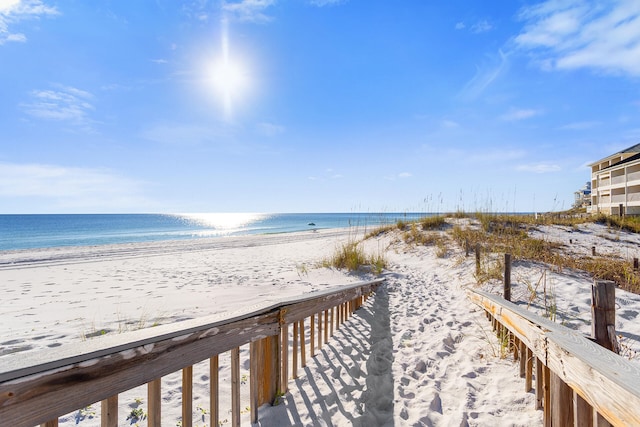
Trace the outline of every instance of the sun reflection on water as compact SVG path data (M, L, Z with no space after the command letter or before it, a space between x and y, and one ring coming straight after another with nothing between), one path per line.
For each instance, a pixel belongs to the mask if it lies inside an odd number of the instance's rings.
M179 214L179 216L197 225L218 230L230 231L245 228L251 224L261 220L267 217L267 214L255 213L188 213L184 214Z

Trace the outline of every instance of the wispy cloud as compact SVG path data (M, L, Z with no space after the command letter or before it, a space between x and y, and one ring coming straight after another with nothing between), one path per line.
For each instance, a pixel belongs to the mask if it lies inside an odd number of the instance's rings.
M586 130L594 128L600 125L602 123L598 121L584 121L582 122L577 122L569 123L565 125L559 127L559 129L564 130Z
M258 132L263 135L270 137L273 137L281 134L285 132L285 127L280 125L275 124L266 122L262 122L257 125Z
M325 6L329 6L336 5L342 3L343 3L348 0L310 0L309 3L313 5L321 7Z
M498 55L488 57L486 63L478 67L474 76L465 86L461 92L460 97L465 100L470 101L474 100L481 96L484 92L499 76L505 72L508 67L508 57L502 50L498 50Z
M466 23L461 21L456 23L454 27L457 30L463 30L468 28L470 32L474 34L478 34L490 31L494 28L492 24L487 20L479 20L468 27Z
M472 25L470 29L471 32L477 34L487 32L493 29L493 25L491 24L486 20L481 20Z
M545 69L568 69L589 68L615 74L625 74L633 76L640 76L640 3L636 0L607 0L596 2L589 2L582 0L550 0L522 9L518 17L525 22L524 29L514 40L517 47L533 53L539 65Z
M227 1L223 2L222 9L231 15L231 17L239 21L248 22L263 23L271 21L273 18L266 14L266 10L271 6L275 4L275 0L242 0L238 2L229 2Z
M143 203L144 183L123 176L112 170L104 169L79 168L45 164L28 164L0 163L0 198L35 198L44 199L40 206L44 206L41 211L62 210L69 209L77 211L106 211L110 212L139 208Z
M542 163L537 163L523 164L516 166L516 170L523 172L527 172L540 174L558 172L562 170L560 166L554 163L540 162Z
M195 146L209 144L219 144L218 140L227 135L221 128L213 126L207 126L198 124L172 123L160 123L153 124L144 129L139 135L143 138L158 143L166 145L179 146Z
M32 19L37 19L42 16L59 14L58 10L54 7L46 5L40 0L0 0L0 45L10 42L27 42L27 37L22 33L14 32L9 28L22 21Z
M34 90L29 94L30 100L20 105L24 112L34 117L41 119L67 122L85 131L90 131L94 122L89 118L89 114L94 108L92 104L93 96L91 93L72 87L57 85L55 90Z
M542 114L542 110L528 109L518 109L512 108L506 113L499 117L505 121L518 121L528 119Z
M405 179L409 178L413 176L412 173L408 172L401 172L401 173L389 175L384 176L384 179L390 181L394 181L398 179Z

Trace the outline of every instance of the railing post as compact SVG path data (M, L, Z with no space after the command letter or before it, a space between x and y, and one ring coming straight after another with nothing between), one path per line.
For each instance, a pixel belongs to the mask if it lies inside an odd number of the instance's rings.
M572 400L573 396L573 391L555 372L551 372L550 390L551 394L551 422L553 427L560 426L573 426L574 419L573 416L573 404Z
M192 427L192 418L193 414L192 410L193 396L193 366L189 366L182 369L182 427Z
M58 427L58 419L54 419L56 420L51 420L46 422L46 423L41 424L41 427Z
M305 334L305 330L304 319L303 319L299 321L299 331L300 337L299 337L301 348L301 366L302 368L306 367L306 349Z
M281 344L280 353L281 357L280 372L280 386L279 388L281 393L286 393L288 390L288 367L289 361L288 357L289 351L288 347L289 343L288 325L282 323L280 330L280 340Z
M298 348L299 342L298 344L299 333L298 329L299 325L298 322L293 322L293 332L292 355L292 376L295 380L297 378L298 360Z
M475 249L476 265L476 275L480 274L481 268L481 247L480 243L476 243Z
M210 424L213 426L217 426L219 422L219 357L220 356L216 355L210 358Z
M148 427L161 427L161 404L162 400L161 389L161 379L159 378L148 383Z
M101 427L118 427L118 395L115 395L101 402Z
M239 348L237 347L231 350L231 397L232 403L231 407L232 415L232 421L231 425L234 427L240 427L240 371Z
M511 254L505 253L504 258L504 279L503 294L503 298L508 301L511 301Z
M600 280L596 280L592 288L592 333L593 337L599 345L617 353L619 352L618 344L615 332L615 283L611 281Z
M310 318L310 355L312 358L315 357L315 314L312 314Z

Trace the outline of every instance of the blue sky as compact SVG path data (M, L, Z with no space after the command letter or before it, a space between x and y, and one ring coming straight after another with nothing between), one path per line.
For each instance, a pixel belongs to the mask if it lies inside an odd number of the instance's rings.
M588 163L640 142L640 4L637 0L467 1L307 0L171 1L0 0L0 213L447 211L456 210L545 211L569 208L575 191L590 179Z

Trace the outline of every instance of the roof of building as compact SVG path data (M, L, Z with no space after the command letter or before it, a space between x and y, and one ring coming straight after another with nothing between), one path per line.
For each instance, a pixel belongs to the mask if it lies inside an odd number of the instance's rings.
M633 156L623 160L606 168L601 170L605 170L611 167L630 161L637 159L636 155L640 154L640 143L639 143L617 152L599 160L590 164L590 166L597 164L605 160L618 155L626 153L638 153Z
M626 159L625 159L610 166L601 170L602 171L608 170L608 169L616 167L623 164L635 161L640 159L640 153L638 153Z

